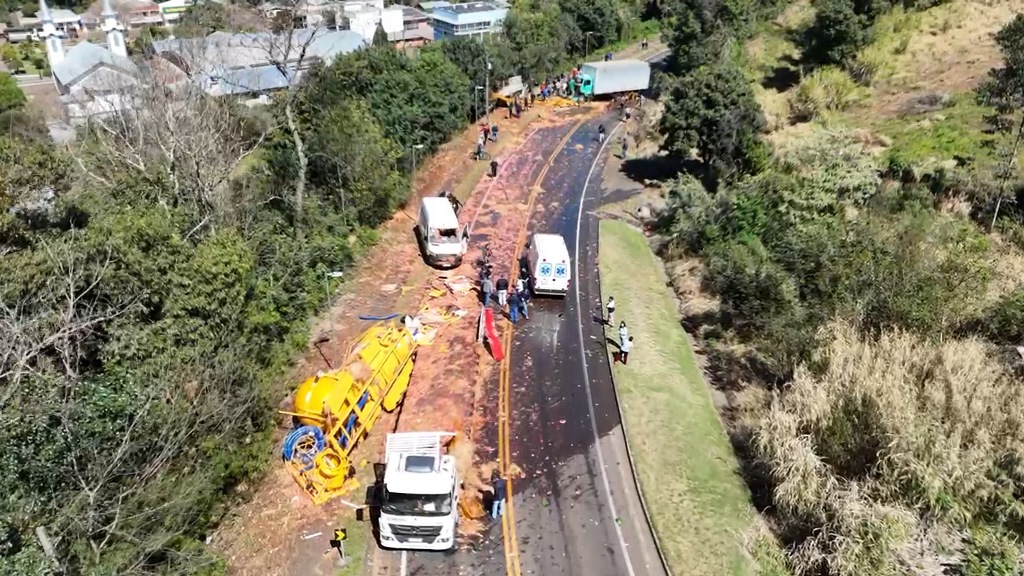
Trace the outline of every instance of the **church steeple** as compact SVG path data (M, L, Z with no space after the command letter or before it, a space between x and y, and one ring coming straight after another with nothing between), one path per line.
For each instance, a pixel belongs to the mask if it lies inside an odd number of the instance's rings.
M57 64L63 60L65 55L62 40L59 36L51 14L45 0L40 0L39 5L39 10L42 27L42 31L39 36L45 40L45 47L49 63L51 69Z
M127 57L127 50L123 32L124 26L117 21L117 13L111 4L111 0L103 0L103 10L101 14L103 21L100 29L105 33L107 41L108 49L115 55Z

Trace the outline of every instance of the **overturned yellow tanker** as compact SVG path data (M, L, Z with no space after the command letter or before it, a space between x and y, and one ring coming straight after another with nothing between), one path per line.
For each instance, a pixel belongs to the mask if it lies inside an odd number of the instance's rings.
M415 351L422 334L415 320L378 322L361 334L348 353L343 368L325 373L320 373L302 383L294 394L294 411L284 412L294 417L297 426L285 439L282 455L289 472L316 504L321 504L354 488L353 467L349 460L350 453L369 432L383 411L393 412L400 404L409 384Z

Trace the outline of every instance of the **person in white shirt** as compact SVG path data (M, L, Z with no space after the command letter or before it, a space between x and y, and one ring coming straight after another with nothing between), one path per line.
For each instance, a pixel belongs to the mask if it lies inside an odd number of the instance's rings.
M618 332L620 343L620 347L626 343L628 339L628 329L625 322L621 321L618 328Z
M623 342L620 348L620 360L624 366L628 363L628 356L632 348L634 337L630 337L624 342Z
M610 326L613 325L614 315L616 305L615 302L614 297L610 296L607 303L606 308L607 312L606 319L606 325Z

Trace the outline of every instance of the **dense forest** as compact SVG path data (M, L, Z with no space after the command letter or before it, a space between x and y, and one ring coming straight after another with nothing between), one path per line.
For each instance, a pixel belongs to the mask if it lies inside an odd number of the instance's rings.
M1024 336L1024 286L994 282L999 251L1023 251L1019 202L1024 183L1016 166L1024 125L1024 16L1018 16L995 36L1004 60L971 97L987 110L988 127L977 130L987 156L974 158L965 150L939 167L915 165L893 148L880 154L869 150L862 135L825 115L835 89L819 71L861 86L871 85L873 69L861 50L870 43L880 17L894 10L912 12L933 7L937 2L814 0L812 17L799 36L802 74L818 83L814 90L798 90L790 112L801 120L821 119L805 136L781 149L764 139L765 118L753 92L740 47L781 6L697 0L673 0L664 8L671 18L666 34L673 51L672 72L661 83L667 98L661 124L664 146L680 173L667 187L669 205L659 224L668 242L662 255L671 263L699 261L700 290L712 303L684 319L707 357L710 380L732 399L726 418L754 496L784 549L784 567L762 568L764 574L858 576L915 574L987 576L1021 574L1024 477L1024 395L1020 390L1021 362L1013 348Z
M534 79L579 57L582 35L592 33L592 46L620 40L644 7L620 0L515 3L502 37L436 43L412 57L378 45L314 70L305 85L274 95L270 107L249 109L229 99L212 99L197 90L171 94L151 89L136 95L138 111L84 128L70 147L55 147L15 84L0 76L0 438L0 575L223 574L224 566L202 542L243 487L252 486L272 460L273 410L286 391L285 372L292 354L307 344L310 317L323 305L323 272L344 268L375 243L375 231L410 195L409 146L421 142L429 153L472 120L474 90L486 59L494 62L493 85L515 71ZM217 9L205 5L203 18L185 22L198 35L219 26ZM47 560L34 531L45 526L57 549L55 562Z

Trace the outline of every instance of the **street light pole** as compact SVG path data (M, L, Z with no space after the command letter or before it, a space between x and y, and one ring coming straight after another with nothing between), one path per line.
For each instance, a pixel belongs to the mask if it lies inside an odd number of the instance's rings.
M585 34L586 49L585 50L585 59L589 61L589 40L592 33L591 31L587 31Z
M479 95L481 90L484 90L484 87L479 85L475 87L474 98L474 123L479 121Z
M340 271L327 271L324 276L327 308L327 312L329 316L331 335L331 339L335 339L337 337L334 320L334 316L332 308L332 294L330 288L330 279L339 279L343 277L344 273ZM341 348L340 343L338 343L339 355L340 360Z

